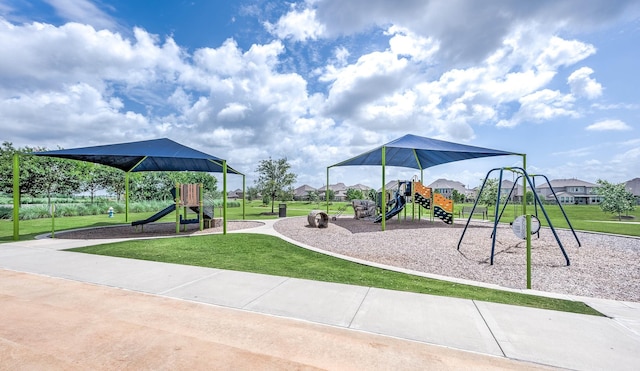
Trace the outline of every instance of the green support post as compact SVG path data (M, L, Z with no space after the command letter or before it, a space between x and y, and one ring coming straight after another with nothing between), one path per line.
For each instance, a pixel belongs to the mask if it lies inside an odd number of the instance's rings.
M204 201L203 194L204 192L203 183L199 183L199 216L198 214L199 220L199 229L201 232L204 228L204 209L203 211L204 205Z
M125 176L125 222L128 223L129 209L129 197L130 193L129 180L130 173L126 171Z
M243 173L242 177L243 181L242 185L243 183L242 190L243 188L242 196L243 194L242 200L243 198L242 205L243 209L242 210L242 217L244 221L246 219L245 214L246 195L246 177Z
M326 210L328 216L329 214L329 168L327 168L326 187L325 192Z
M223 162L223 234L226 235L227 231L227 163L225 159Z
M526 224L526 254L527 276L527 289L532 289L531 278L531 215L528 214L527 211L526 188L527 180L526 174L523 174L523 196L522 211L525 216ZM526 173L526 154L523 154L523 169Z
M13 224L13 240L15 241L19 240L19 219L20 197L20 189L19 182L20 184L19 161L19 154L14 152L13 157L13 208L12 212Z
M382 173L382 184L381 207L381 214L382 212L381 227L382 231L385 231L386 223L386 204L385 173L386 152L386 148L384 145L381 150Z
M52 229L51 238L55 238L55 204L51 204L50 209L51 216L52 222Z
M176 197L174 201L175 203L176 215L175 220L176 218L176 234L180 234L180 219L179 221L180 213L180 191L181 191L179 183L176 183L176 193L175 191Z

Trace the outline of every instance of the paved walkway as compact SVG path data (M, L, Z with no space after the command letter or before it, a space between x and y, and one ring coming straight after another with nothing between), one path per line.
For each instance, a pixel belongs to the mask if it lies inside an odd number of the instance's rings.
M118 288L193 302L210 304L324 325L451 348L505 359L529 362L540 365L579 370L637 370L640 363L640 303L621 302L587 298L572 298L584 302L609 317L597 317L484 302L314 281L240 272L75 253L61 250L106 241L42 239L0 244L0 269L29 273ZM261 227L236 232L278 234L272 229L273 220Z

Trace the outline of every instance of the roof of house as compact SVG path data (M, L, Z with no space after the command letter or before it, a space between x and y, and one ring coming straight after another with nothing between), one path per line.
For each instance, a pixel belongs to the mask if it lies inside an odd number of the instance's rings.
M427 186L433 189L453 189L458 191L459 192L465 192L466 190L465 185L457 181L450 180L440 178L442 179L438 179Z
M630 192L636 196L640 196L640 178L635 178L626 182L625 183L625 188Z
M598 187L598 185L596 184L577 179L574 178L570 179L555 179L549 181L551 187L555 188L576 187ZM545 182L543 183L535 185L537 189L544 188L549 188L549 184Z

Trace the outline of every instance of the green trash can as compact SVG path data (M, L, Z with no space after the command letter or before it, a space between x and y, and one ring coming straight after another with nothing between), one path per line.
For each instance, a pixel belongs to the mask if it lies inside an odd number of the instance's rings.
M286 217L286 204L279 204L279 217Z

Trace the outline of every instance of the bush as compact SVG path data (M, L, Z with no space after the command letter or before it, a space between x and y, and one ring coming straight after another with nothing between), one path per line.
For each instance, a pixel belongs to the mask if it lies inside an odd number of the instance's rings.
M241 207L241 203L239 201L235 200L227 200L227 207L230 208ZM221 199L217 199L219 200L214 200L213 205L214 203L214 207L219 208L221 208L223 204L223 200Z
M0 219L12 219L12 214L13 208L11 207L0 207Z

